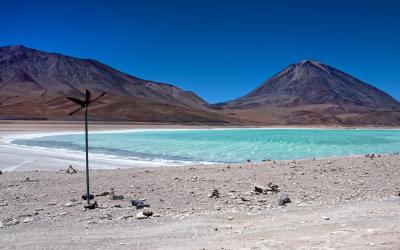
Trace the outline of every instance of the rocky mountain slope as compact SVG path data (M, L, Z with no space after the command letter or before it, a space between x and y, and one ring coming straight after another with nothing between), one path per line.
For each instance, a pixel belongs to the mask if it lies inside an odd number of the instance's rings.
M89 59L80 59L59 54L45 52L18 45L0 47L0 119L81 120L79 115L67 117L75 105L66 100L65 96L83 97L85 89L89 89L96 94L106 91L107 95L91 108L90 120L172 123L257 125L374 125L396 126L400 124L400 105L398 101L380 90L330 66L314 61L307 60L291 65L263 83L247 95L225 103L210 105L192 92L182 90L172 85L145 80L123 73L97 61Z
M259 86L248 94L232 101L216 105L219 109L229 110L242 119L246 119L255 122L274 124L306 124L371 125L400 125L399 114L400 104L397 100L382 91L343 72L327 65L314 61L306 60L289 66Z
M12 46L0 47L0 119L75 119L67 116L73 105L64 98L68 96L82 97L86 88L95 93L108 92L98 105L94 107L90 118L97 120L122 120L144 122L162 122L225 123L224 117L209 108L206 102L192 92L182 90L172 85L149 81L130 76L94 60L75 58L54 53L48 53L18 45Z

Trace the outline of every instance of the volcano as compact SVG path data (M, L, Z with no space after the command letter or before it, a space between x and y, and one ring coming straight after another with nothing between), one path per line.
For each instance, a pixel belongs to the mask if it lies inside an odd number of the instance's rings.
M234 100L215 105L222 110L228 110L236 116L251 123L270 124L303 124L312 125L327 124L350 125L400 125L399 114L400 104L396 99L371 85L363 82L337 69L313 60L305 60L298 63L290 65L260 85L248 94Z

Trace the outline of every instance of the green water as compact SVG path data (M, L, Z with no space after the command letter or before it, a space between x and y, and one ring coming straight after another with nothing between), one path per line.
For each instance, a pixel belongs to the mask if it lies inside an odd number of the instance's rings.
M91 153L95 153L153 160L167 160L205 162L244 162L248 160L257 161L268 159L278 160L283 159L298 159L356 155L371 153L391 153L400 151L400 130L351 130L311 129L225 129L223 130L181 130L149 131L114 133L93 133L89 136ZM28 140L18 140L13 143L33 146L79 150L84 151L84 134L79 134L62 135L41 137Z

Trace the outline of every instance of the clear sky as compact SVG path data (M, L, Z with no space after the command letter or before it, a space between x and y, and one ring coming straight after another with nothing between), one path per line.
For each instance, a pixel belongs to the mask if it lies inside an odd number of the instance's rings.
M84 58L93 58L129 74L146 79L173 84L186 90L192 90L209 102L213 103L236 98L250 91L262 82L288 65L303 59L314 59L333 66L377 87L400 99L400 1L379 0L373 1L345 1L341 0L329 1L266 1L247 0L239 1L210 0L154 1L149 0L125 1L116 0L104 1L78 0L27 1L2 0L0 6L0 46L22 44L28 47Z

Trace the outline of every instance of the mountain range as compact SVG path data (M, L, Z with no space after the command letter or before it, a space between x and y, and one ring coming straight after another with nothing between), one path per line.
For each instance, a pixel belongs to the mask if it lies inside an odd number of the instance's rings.
M249 93L234 100L216 104L209 104L193 92L183 90L173 85L145 80L126 74L95 60L75 58L55 53L49 53L18 45L0 47L0 119L59 120L77 120L82 118L78 115L70 117L66 114L75 107L65 97L82 97L86 88L95 93L107 92L106 96L93 106L90 112L90 120L171 123L209 124L256 125L365 125L395 126L400 125L400 103L388 94L339 70L316 61L306 60L289 66L261 84Z

